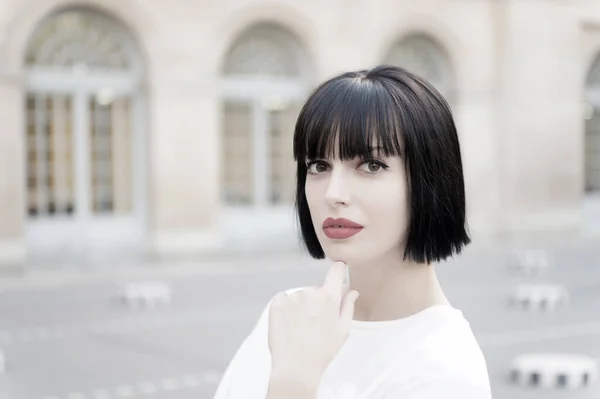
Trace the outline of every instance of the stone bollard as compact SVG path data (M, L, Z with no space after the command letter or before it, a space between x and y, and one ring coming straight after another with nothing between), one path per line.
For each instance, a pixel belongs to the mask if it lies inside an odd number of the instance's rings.
M511 306L518 306L525 310L536 311L554 311L561 307L566 307L569 301L569 295L567 289L561 285L539 284L521 284L517 286L510 299Z
M517 271L526 275L538 275L543 273L553 265L553 258L548 252L539 250L537 251L522 251L516 254L509 264L510 269Z
M171 299L171 290L169 286L161 282L137 282L128 284L122 289L121 296L121 300L129 307L137 309L146 309L169 306Z
M513 360L510 373L511 380L514 384L546 389L573 389L582 388L590 386L596 382L598 377L598 364L596 360L588 356L575 354L525 354L518 356Z

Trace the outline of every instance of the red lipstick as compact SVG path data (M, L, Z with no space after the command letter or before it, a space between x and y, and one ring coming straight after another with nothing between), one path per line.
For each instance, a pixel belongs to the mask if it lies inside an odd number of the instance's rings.
M322 227L325 235L331 239L346 239L353 236L361 231L365 227L350 220L342 218L335 219L331 218L327 218L324 222Z

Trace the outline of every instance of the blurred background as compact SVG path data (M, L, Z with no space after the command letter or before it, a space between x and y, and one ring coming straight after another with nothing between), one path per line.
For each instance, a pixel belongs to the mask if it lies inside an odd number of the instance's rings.
M295 183L291 143L295 119L307 95L318 83L342 71L368 68L384 63L402 66L430 80L451 103L461 140L473 243L465 254L438 268L451 300L470 320L488 360L495 398L600 398L600 389L595 381L600 344L600 3L592 0L221 0L0 0L0 399L102 399L150 396L161 398L211 398L222 372L271 296L279 290L321 281L327 264L309 259L300 249L292 205ZM518 358L531 353L545 356Z

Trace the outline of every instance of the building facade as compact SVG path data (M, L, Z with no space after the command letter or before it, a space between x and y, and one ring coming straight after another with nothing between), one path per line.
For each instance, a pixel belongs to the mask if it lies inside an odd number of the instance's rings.
M459 0L283 1L231 0L194 2L185 0L5 0L0 7L0 264L109 256L190 254L285 245L297 238L292 206L295 167L291 151L292 126L304 99L319 82L341 71L367 68L383 63L399 64L429 79L451 102L462 143L470 228L475 240L495 240L506 236L549 231L571 235L600 236L600 6L593 1L541 0Z

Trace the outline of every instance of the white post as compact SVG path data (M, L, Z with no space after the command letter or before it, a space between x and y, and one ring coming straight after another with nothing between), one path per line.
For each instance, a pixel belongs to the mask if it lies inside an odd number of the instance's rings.
M82 247L86 242L87 233L85 229L89 227L91 200L90 196L91 188L91 169L90 160L91 156L90 139L89 141L91 121L87 103L89 98L86 93L76 92L73 99L74 128L72 133L74 153L74 164L75 198L74 202L75 210L74 214L75 220L78 226L78 243L76 251L80 253L84 253L86 249Z

